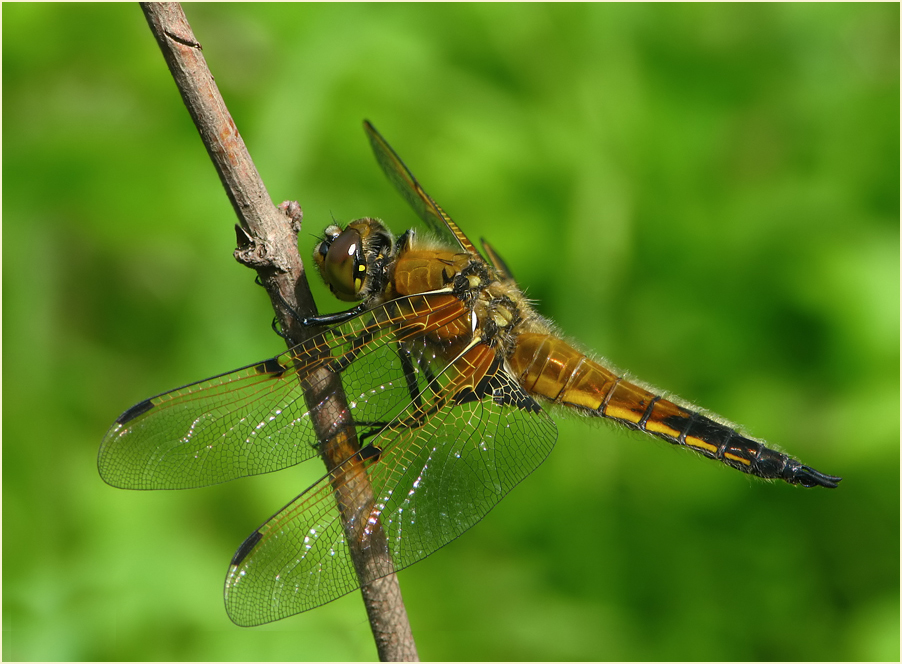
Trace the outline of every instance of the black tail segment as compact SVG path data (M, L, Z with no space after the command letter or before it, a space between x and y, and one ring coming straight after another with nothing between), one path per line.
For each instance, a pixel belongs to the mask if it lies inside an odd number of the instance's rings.
M804 487L809 488L816 486L820 486L831 489L837 488L842 479L841 477L827 475L808 466L802 464L794 459L790 459L783 472L782 479L792 484L798 484Z
M651 399L640 421L628 425L661 438L673 444L685 446L707 457L717 460L739 471L766 479L780 479L789 483L808 488L819 486L827 488L837 488L842 478L828 475L814 469L787 455L767 447L763 444L701 414L679 406L665 399Z
M730 441L733 445L737 444L755 452L752 462L746 472L770 479L781 479L791 484L795 484L808 488L819 486L827 488L837 488L842 478L824 474L786 455L737 435L738 440Z

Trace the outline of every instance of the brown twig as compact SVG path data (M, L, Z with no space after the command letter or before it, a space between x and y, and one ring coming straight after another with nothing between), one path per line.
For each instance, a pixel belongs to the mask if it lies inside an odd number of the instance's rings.
M282 328L293 341L299 342L311 337L313 332L299 323L288 307L304 317L315 315L316 310L297 249L297 237L302 216L300 206L294 201L274 206L228 111L205 61L201 46L195 38L179 3L140 3L145 16L239 219L236 259L255 270L268 293ZM395 574L381 576L386 569L393 569L387 546L369 548L366 554L357 545L357 538L347 536L379 656L381 661L417 661L417 652ZM347 447L324 445L323 458L333 478L343 522L373 503L373 492L364 473L334 473L335 468L347 457ZM348 410L338 377L327 371L325 376L305 380L305 399L322 418L313 422L317 433L331 431L334 438L337 423ZM356 445L356 435L350 421L342 428L345 444ZM343 499L350 496L358 501L356 506L347 504ZM383 550L382 559L373 554L374 548Z

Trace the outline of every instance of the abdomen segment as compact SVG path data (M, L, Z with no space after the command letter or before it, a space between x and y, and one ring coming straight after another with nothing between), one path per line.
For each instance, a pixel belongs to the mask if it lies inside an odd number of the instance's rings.
M743 472L769 479L777 479L807 487L820 486L836 489L841 478L827 475L743 435L734 429L672 402L618 376L554 336L543 334L527 333L519 335L515 349L509 360L512 369L527 391L586 414L610 419L631 428L646 432L674 444L685 446L707 457L718 460Z

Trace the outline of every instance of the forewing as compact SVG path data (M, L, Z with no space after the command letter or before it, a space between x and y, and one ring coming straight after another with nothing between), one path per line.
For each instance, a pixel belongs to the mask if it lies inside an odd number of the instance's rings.
M364 583L393 572L423 559L473 526L549 455L557 436L554 422L496 361L475 384L470 379L477 365L469 357L457 362L433 380L432 388L422 391L420 408L411 405L392 424L372 439L371 451L382 450L376 458L350 460L336 473L321 479L251 535L235 555L226 580L225 599L228 615L239 625L254 625L274 621L318 606L356 589L361 583L351 559L347 542L349 537L356 538L365 557ZM349 497L336 495L334 478L344 473L341 479L358 486L360 475L366 474L371 492L360 490ZM348 527L341 524L337 504L344 501ZM347 503L355 501L359 504L349 511Z
M364 121L364 128L369 138L377 161L385 174L421 219L438 236L451 244L477 256L478 252L472 243L455 223L425 191L397 154L373 126L368 121Z
M310 417L323 403L307 405L304 396L305 385L320 393L320 383L339 373L353 419L364 424L395 415L409 402L408 377L400 364L397 352L399 338L415 339L429 330L467 313L455 297L418 296L404 300L397 300L367 312L269 360L174 390L141 402L124 413L106 434L99 453L98 467L103 480L116 487L135 489L176 489L198 487L281 469L316 456L319 446Z
M507 282L515 283L515 279L510 269L504 260L497 252L492 245L488 243L485 239L481 238L480 240L484 251L489 261L496 270L500 279Z

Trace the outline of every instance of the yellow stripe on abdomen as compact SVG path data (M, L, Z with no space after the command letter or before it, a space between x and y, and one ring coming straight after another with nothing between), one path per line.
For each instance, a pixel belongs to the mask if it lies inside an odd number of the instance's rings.
M727 426L697 412L681 406L627 380L584 355L559 338L547 334L523 333L517 336L517 345L508 359L511 369L528 392L585 414L607 418L630 428L646 432L674 444L686 447L741 471L766 478L778 478L794 484L835 487L839 479L819 473L782 453L775 451Z

